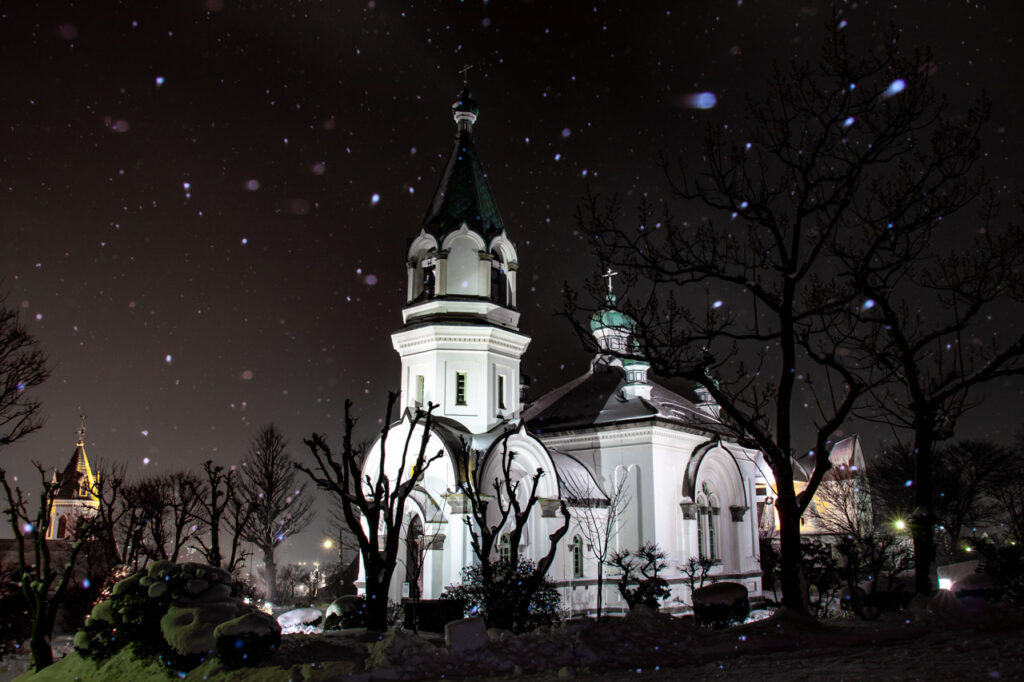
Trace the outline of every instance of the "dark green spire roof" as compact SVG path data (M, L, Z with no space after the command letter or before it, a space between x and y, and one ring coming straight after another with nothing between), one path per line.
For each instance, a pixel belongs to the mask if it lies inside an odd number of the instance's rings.
M504 226L495 202L487 183L486 175L476 153L471 127L477 118L478 108L466 86L452 107L454 117L459 127L454 149L439 183L421 228L441 240L448 233L458 229L463 222L473 231L488 239L504 231Z

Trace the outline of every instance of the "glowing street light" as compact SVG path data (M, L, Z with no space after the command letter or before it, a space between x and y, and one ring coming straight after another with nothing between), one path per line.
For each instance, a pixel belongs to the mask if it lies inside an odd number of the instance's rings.
M325 539L322 544L322 548L329 550L334 547L334 543L332 539Z
M900 519L899 519L895 521L895 526L897 530L903 530L906 528L906 524L904 520Z

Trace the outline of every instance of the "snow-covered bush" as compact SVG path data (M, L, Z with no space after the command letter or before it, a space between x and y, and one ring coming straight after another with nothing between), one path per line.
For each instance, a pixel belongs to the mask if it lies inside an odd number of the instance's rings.
M697 625L714 629L721 629L743 623L750 613L748 591L742 584L731 582L721 582L698 588L692 594L694 615Z
M179 670L193 667L219 648L216 631L219 626L228 622L236 623L230 631L231 642L224 647L242 650L247 655L266 652L280 641L280 628L274 619L257 611L231 595L231 576L222 569L198 563L177 564L167 561L157 561L147 568L116 583L110 598L96 604L83 629L76 634L75 647L81 656L96 660L105 659L129 645L142 658L158 658L168 666ZM260 645L250 652L247 638L242 636L247 626ZM244 641L240 647L234 644L239 640Z
M478 616L483 618L489 627L508 630L519 633L529 631L543 625L549 625L558 621L561 607L561 597L556 586L545 575L531 600L522 586L527 580L535 577L536 565L528 559L519 559L517 570L513 570L508 560L502 559L492 565L494 574L493 587L489 590L483 579L481 566L477 564L463 568L460 584L447 586L440 599L458 599L464 602L467 616Z

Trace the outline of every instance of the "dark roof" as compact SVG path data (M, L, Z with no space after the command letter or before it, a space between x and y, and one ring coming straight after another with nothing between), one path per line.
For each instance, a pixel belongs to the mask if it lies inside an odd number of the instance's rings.
M729 431L708 414L699 410L692 401L651 380L651 395L649 399L640 397L627 399L622 390L626 383L626 374L622 367L598 364L585 374L540 398L524 412L523 418L531 430L540 435L566 430L636 421L657 420L712 434L729 435Z
M80 494L82 483L91 488L93 483L91 470L85 453L84 444L80 442L76 447L69 461L59 479L59 487L55 495L56 499L70 499L89 498Z
M462 124L457 134L454 149L439 183L422 226L423 230L439 239L450 232L458 229L464 221L469 229L479 234L487 240L504 231L503 223L487 182L486 175L476 153L471 125Z

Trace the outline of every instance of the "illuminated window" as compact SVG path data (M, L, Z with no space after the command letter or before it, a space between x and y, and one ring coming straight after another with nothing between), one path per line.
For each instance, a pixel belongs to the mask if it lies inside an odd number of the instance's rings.
M416 375L416 405L424 405L425 385L425 377L422 375Z
M574 578L580 578L584 577L583 550L582 542L580 536L574 536L572 543L573 571Z
M466 399L466 372L456 372L456 395L455 404L459 406L464 406L467 404Z
M506 409L505 392L505 379L504 375L498 375L497 394L498 409Z

